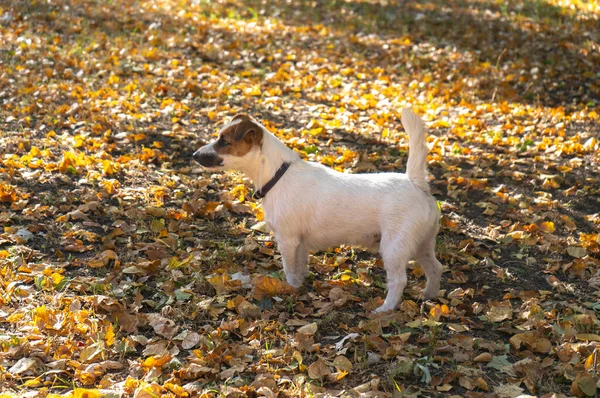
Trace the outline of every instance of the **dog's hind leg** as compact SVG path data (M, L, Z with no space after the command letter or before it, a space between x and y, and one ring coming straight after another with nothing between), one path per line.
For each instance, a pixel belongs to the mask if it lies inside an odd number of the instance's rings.
M414 249L409 235L399 234L392 235L383 235L380 250L387 276L387 295L383 305L377 308L374 312L379 313L394 310L401 299L405 287L407 283L407 275L406 270L408 261L412 256Z
M278 246L282 257L283 266L287 282L295 288L299 288L302 284L308 272L306 265L308 254L303 243L300 239L292 239L286 238L285 240L281 239L277 239ZM299 261L306 250L305 261Z
M437 259L435 253L435 248L437 229L436 228L433 234L427 237L415 256L415 259L423 269L427 278L426 286L423 295L425 299L434 299L438 297L441 276L443 269L442 264Z

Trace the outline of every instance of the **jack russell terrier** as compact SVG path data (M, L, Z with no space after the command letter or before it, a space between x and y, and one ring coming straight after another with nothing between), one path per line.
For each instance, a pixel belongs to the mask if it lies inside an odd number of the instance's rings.
M281 254L287 282L295 288L300 287L308 273L308 250L316 251L342 244L357 245L380 253L386 270L388 291L385 301L375 312L393 311L399 302L407 282L407 262L414 259L422 266L427 278L424 299L432 299L438 296L442 267L435 255L435 245L440 215L438 207L429 190L426 166L427 148L425 144L425 129L421 117L405 108L402 112L402 123L409 136L409 154L406 173L344 174L317 163L304 161L256 120L246 114L238 114L222 128L216 141L202 147L194 153L193 158L201 165L212 170L233 169L245 173L255 184L257 198L263 198L264 219L273 233Z

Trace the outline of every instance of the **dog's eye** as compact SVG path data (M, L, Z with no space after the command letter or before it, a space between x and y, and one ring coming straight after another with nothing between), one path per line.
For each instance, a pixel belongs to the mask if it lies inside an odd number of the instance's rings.
M226 141L222 138L221 137L218 141L218 144L223 147L229 146L230 144L230 143Z

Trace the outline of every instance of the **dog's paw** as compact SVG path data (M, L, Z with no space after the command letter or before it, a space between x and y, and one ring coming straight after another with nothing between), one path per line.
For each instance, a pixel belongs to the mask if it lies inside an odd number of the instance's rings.
M287 277L286 275L286 279L287 283L295 289L298 289L303 286L303 282L301 279L293 277Z
M423 293L423 299L426 300L435 300L438 298L439 294L439 290L432 291L428 291L427 288Z
M373 311L373 314L379 314L391 311L393 311L395 308L384 303L384 304L377 308Z

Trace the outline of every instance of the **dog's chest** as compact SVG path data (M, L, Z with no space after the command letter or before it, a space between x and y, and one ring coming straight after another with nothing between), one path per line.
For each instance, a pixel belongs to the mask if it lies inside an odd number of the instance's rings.
M304 209L291 203L288 201L282 200L274 195L274 196L263 201L264 220L266 223L270 231L276 234L281 233L286 234L298 232L306 225L306 220L313 218L306 214L304 218L302 215Z

